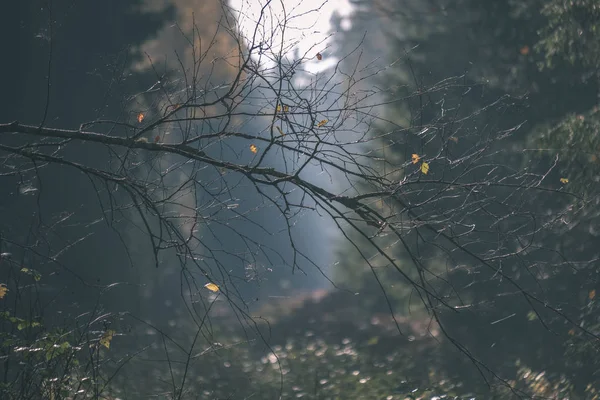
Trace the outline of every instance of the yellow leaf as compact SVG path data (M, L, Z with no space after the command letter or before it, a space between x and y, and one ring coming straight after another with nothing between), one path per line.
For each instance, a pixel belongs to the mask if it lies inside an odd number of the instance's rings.
M412 163L415 164L420 160L420 157L416 154L412 154Z
M427 162L423 162L420 169L423 174L428 174L429 170L429 164Z
M102 336L99 342L102 346L106 347L107 349L110 348L110 344L114 335L116 332L113 330L107 330Z
M255 154L256 154L258 150L256 146L253 144L251 144L250 147L250 151Z
M565 184L569 182L570 181L566 178L560 178L560 182L563 184Z
M140 112L137 117L138 124L139 123L140 123L144 120L145 116L144 114Z
M592 300L595 298L596 293L595 289L594 289L590 291L588 295L589 299Z
M205 288L213 292L215 292L219 291L219 286L213 283L206 283L208 284L204 285Z
M277 112L281 112L281 105L277 105L276 110Z
M289 107L286 105L284 105L283 110L284 112L288 112L289 111Z
M7 289L6 284L0 284L0 299L4 298L7 292L8 292L8 287Z
M282 130L279 126L276 126L276 128L280 134L282 136L284 136L285 135Z
M317 125L318 128L319 126L319 128L325 125L328 121L329 120L323 119L325 120L321 120Z
M379 344L378 343L379 339L380 338L376 336L371 338L370 338L368 342L367 341L367 345L371 346Z

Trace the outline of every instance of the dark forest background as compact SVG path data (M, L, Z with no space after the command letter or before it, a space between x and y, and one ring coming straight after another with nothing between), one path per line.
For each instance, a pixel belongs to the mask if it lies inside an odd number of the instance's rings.
M418 229L405 236L416 243L409 248L384 235L378 242L416 280L422 273L411 266L416 256L431 275L430 286L451 308L419 301L419 292L376 254L370 264L329 222L309 211L298 217L294 231L299 244L311 257L300 273L284 267L289 250L276 209L259 207L263 200L240 185L234 195L265 226L265 232L242 226L247 234L269 242L283 257L258 256L250 267L225 254L222 263L232 265L232 275L240 276L239 296L258 323L250 330L217 294L208 293L201 296L211 301L211 326L198 340L182 294L182 273L167 251L156 267L150 243L125 219L106 224L96 189L84 175L57 165L9 174L10 162L3 162L0 183L0 398L47 398L366 399L513 398L600 399L598 358L600 326L597 298L600 252L600 116L598 109L600 74L600 4L593 0L478 1L474 0L354 0L350 28L344 30L341 18L333 18L334 43L326 54L342 59L338 67L352 72L356 62L384 66L360 85L378 90L375 101L383 104L369 130L368 151L378 154L384 175L391 164L410 164L415 153L429 164L427 179L458 179L446 161L466 155L488 137L500 137L486 145L487 174L498 178L483 202L473 201L460 216L475 252L492 254L500 244L514 251L493 270L487 264L449 250L437 235L419 237ZM184 33L195 32L189 17L193 8L199 36L210 40L224 14L218 2L174 2L167 5L133 0L92 2L30 0L0 5L2 64L0 121L74 129L91 120L135 120L140 111L152 115L154 84L179 79L173 49L185 59L186 38L174 30L175 23ZM105 164L111 153L82 145L68 148L70 156L91 166ZM532 196L516 190L518 171L543 175L543 190ZM402 209L391 196L375 203L381 213ZM229 80L237 71L221 64L210 79ZM236 45L226 33L216 35L219 52ZM369 242L358 233L351 239L368 253ZM251 132L260 124L253 120L239 123L243 132ZM442 215L445 206L432 205L423 212ZM193 357L179 347L194 341ZM196 361L191 365L177 359L179 352ZM13 139L0 132L0 144L9 145ZM97 129L109 134L115 127L108 124ZM428 194L426 186L411 201ZM468 179L485 179L473 171Z

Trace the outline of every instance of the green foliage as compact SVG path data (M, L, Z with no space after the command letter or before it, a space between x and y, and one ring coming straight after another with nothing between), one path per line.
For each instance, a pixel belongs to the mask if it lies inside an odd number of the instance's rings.
M264 357L263 361L267 382L275 388L279 382L281 372L284 376L283 398L299 397L341 399L354 398L401 399L412 396L429 398L442 395L455 396L461 389L449 381L436 376L433 364L429 373L430 383L424 382L418 383L407 376L414 376L417 369L427 375L428 366L416 367L415 361L406 354L406 350L399 349L386 353L385 349L390 343L381 344L360 342L356 343L350 338L344 338L337 342L327 341L319 337L291 338L285 345L275 347L275 353ZM426 359L420 361L426 364Z
M541 8L540 13L547 18L547 24L539 31L540 39L535 48L545 56L544 62L539 66L553 68L557 60L566 60L572 64L580 63L587 68L596 69L600 60L600 4L595 0L576 0L572 1L556 0L550 0Z
M596 186L589 183L596 182L600 176L600 127L600 114L595 106L589 111L577 114L573 113L567 115L560 121L552 126L544 124L537 127L530 139L529 146L541 157L557 157L560 163L560 174L569 180L566 190L582 194L586 199L598 194Z

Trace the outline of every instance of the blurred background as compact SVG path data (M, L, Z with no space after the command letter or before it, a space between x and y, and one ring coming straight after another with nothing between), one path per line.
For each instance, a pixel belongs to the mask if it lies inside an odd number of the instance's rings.
M44 339L58 351L39 345L47 364L77 347L72 337L93 336L110 345L72 350L83 355L59 398L338 399L543 398L599 399L596 287L598 283L600 144L598 106L600 47L600 6L593 0L480 1L470 0L355 0L269 4L269 21L292 16L286 57L307 59L292 83L304 88L333 73L357 73L357 90L373 90L377 121L364 129L375 139L372 150L391 163L403 163L428 150L421 138L393 139L398 127L421 129L434 122L447 124L453 155L468 151L477 135L510 131L511 135L491 149L494 159L515 170L547 171L547 193L519 200L523 207L544 214L561 214L561 221L533 228L537 249L507 260L502 269L522 287L521 291L478 263L457 258L455 266L432 254L426 265L456 288L455 311L441 310L437 319L422 305L414 288L380 260L373 260L377 274L331 220L307 209L295 217L292 231L296 245L307 257L290 268L291 249L281 213L245 184L234 185L230 200L263 228L242 222L234 228L274 249L240 257L239 251L253 252L222 226L206 234L206 246L223 250L218 262L230 266L244 314L255 316L255 325L243 322L221 295L205 290L197 294L199 303L210 308L210 329L199 335L183 294L189 294L178 259L165 255L156 267L151 244L134 219L105 224L96 189L85 175L58 164L10 175L5 161L0 176L0 277L8 289L2 297L2 387L6 398L40 398L65 361L45 369L33 362L32 343ZM181 71L194 66L195 54L189 38L199 38L210 50L198 74L202 87L232 81L239 71L227 55L252 45L252 32L263 3L237 0L225 5L218 0L140 0L91 2L31 0L0 5L3 56L0 121L78 130L82 123L101 120L134 121L140 113L151 119L164 83L181 89ZM93 166L104 166L111 158L110 150L83 145L67 149L71 158ZM343 191L347 184L312 165L311 182ZM269 123L263 117L239 118L231 123L240 132L253 133ZM411 257L404 247L383 238L387 252L408 266ZM264 95L244 102L240 108L254 114L270 104ZM503 210L492 209L473 225L492 227ZM513 191L509 186L494 193L502 208ZM247 146L241 141L226 151L236 154ZM283 169L284 157L269 159L270 164ZM35 376L39 387L18 388ZM116 127L100 124L96 130L110 134ZM199 178L211 183L215 176L208 172ZM337 82L325 79L323 91ZM382 201L381 209L396 207Z

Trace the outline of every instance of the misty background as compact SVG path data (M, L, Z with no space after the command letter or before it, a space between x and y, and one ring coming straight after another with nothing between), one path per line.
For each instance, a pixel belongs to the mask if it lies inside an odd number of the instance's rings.
M597 50L593 34L600 18L593 2L582 2L582 14L568 14L554 1L481 3L476 1L363 1L285 4L288 15L296 15L290 30L286 63L303 56L311 59L294 79L299 88L324 82L323 92L338 82L325 80L332 71L357 74L356 90L373 91L369 101L383 106L371 111L377 122L339 129L345 141L365 131L384 138L375 150L384 163L410 163L411 155L432 150L421 137L402 133L436 123L450 125L448 158L460 153L489 132L511 133L491 150L508 167L540 173L549 170L546 195L522 199L523 208L542 215L561 214L561 219L535 236L539 249L507 261L503 269L524 288L563 315L530 304L514 287L478 264L457 256L455 266L436 256L434 246L424 246L432 271L446 278L453 291L439 283L440 294L454 300L457 312L442 312L436 321L418 303L416 292L385 263L373 261L382 283L330 219L308 209L292 217L294 243L307 258L298 258L299 269L290 268L292 250L282 213L237 176L201 168L198 179L211 185L225 183L231 187L224 209L248 215L248 220L231 218L230 223L199 227L207 247L219 250L218 263L206 262L216 272L223 264L231 275L227 287L243 310L261 322L249 327L222 296L204 290L193 294L198 310L210 304L211 326L198 341L189 392L179 391L180 398L418 398L476 398L491 389L495 398L519 398L523 393L556 398L598 399L597 320L599 147ZM26 314L34 308L49 331L93 315L95 336L110 328L117 332L102 368L114 375L114 398L174 398L176 380L188 366L164 356L177 353L177 343L195 344L196 319L183 298L191 292L175 253L164 252L156 267L151 244L134 215L108 224L96 189L85 175L63 166L50 165L0 176L0 251L10 262L39 272L33 303L21 304L9 291L2 310ZM226 28L238 25L247 37L260 9L255 1L230 3L242 13L235 16L217 0L146 0L90 2L29 0L0 6L3 54L0 123L13 122L75 130L89 121L118 120L135 124L140 112L149 121L161 106L163 86L182 96L186 85L181 72L194 66L194 54L188 40L196 34L211 50L199 73L202 84L210 88L232 80L238 70L225 59L238 45ZM67 147L69 158L93 166L105 166L115 156L109 150L83 143ZM303 172L311 182L342 192L350 186L343 178L313 165ZM221 158L252 162L247 141L231 140L227 146L206 149ZM265 132L271 122L265 117L234 118L229 129L245 133ZM239 108L253 114L274 107L268 90L261 88ZM489 215L472 217L485 235L495 235L496 208ZM391 255L409 268L410 256L401 246L383 241ZM28 369L9 369L10 345L3 354L4 382ZM574 39L565 42L549 28L576 26ZM269 154L266 163L285 171L286 153ZM189 196L181 200L190 207L210 207L210 202ZM184 167L168 176L169 184L178 184L189 171ZM233 230L268 245L269 249L245 243ZM169 167L176 159L148 160L148 166ZM94 125L98 132L118 132L118 127L111 123ZM0 271L1 283L15 278L7 267ZM500 188L494 198L509 199L512 191ZM572 191L586 201L564 199L565 191ZM168 142L170 130L151 131ZM197 133L219 128L197 123ZM437 177L442 165L431 163L431 176ZM0 141L6 145L19 139L6 135ZM467 345L462 353L449 337ZM2 332L15 331L3 321ZM518 393L499 382L515 384ZM206 114L223 111L218 104ZM324 108L334 99L325 95ZM394 209L382 200L381 209ZM3 169L18 168L6 162Z

